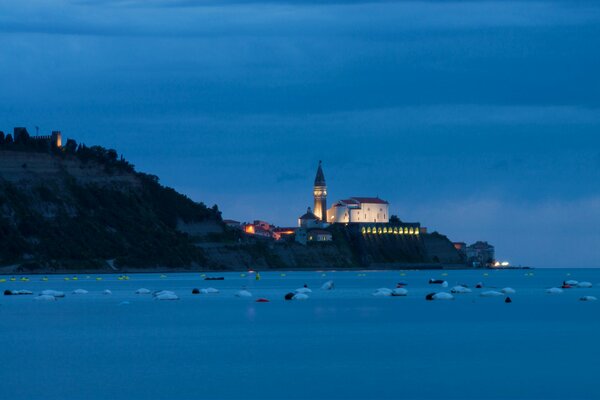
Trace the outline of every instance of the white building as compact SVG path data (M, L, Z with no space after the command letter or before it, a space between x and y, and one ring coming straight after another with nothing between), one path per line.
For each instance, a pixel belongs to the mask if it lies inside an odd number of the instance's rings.
M331 208L327 210L327 222L332 223L389 223L389 203L377 197L353 197L348 199L338 201Z

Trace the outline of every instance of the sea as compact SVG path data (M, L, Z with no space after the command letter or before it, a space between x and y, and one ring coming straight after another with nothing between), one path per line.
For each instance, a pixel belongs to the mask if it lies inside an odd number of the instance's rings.
M600 399L600 301L579 301L584 296L600 297L600 269L557 269L499 270L257 272L236 273L187 273L108 275L65 275L0 277L1 290L31 290L34 295L0 296L0 399L441 399ZM448 292L455 285L467 285L473 292L455 295L453 300L425 300L427 293ZM548 288L561 286L567 280L592 282L592 288L569 288L558 294L547 294ZM174 291L179 300L158 300L151 294L135 294L140 289ZM374 296L378 288L395 288L400 282L408 292L406 296ZM64 291L66 297L51 301L34 300L42 290ZM311 290L305 300L285 300L284 295L306 286ZM511 303L505 303L506 295L485 297L480 294L505 288L512 287ZM193 289L217 288L217 293L192 294ZM429 283L430 278L448 281L448 287ZM326 291L320 286L331 280L335 288ZM247 290L253 297L236 297L239 290ZM206 276L225 279L207 281ZM72 294L80 288L88 293Z

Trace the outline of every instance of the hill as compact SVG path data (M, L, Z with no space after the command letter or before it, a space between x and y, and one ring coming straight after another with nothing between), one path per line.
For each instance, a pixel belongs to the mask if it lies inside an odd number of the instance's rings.
M138 172L115 151L97 146L91 147L70 143L60 148L33 140L9 141L1 134L0 142L0 266L19 265L22 271L62 271L119 268L146 268L155 266L177 268L206 268L207 262L203 250L195 245L182 226L203 224L217 230L222 229L220 213L216 206L210 208L160 184L157 177Z

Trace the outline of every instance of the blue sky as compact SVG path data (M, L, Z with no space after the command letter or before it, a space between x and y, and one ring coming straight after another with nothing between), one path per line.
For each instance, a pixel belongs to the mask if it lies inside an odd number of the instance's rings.
M0 128L6 131L15 126L39 126L43 132L57 129L81 142L115 148L141 170L159 175L163 183L210 205L217 203L226 217L241 220L264 219L291 226L312 202L311 187L318 160L323 159L331 202L342 197L378 195L390 201L392 210L404 220L417 221L458 241L487 240L496 245L499 258L526 265L600 267L600 3L591 1L212 1L60 1L0 1Z

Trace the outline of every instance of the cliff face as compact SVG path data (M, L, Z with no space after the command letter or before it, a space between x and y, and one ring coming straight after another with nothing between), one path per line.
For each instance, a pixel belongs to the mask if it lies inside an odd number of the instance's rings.
M220 217L218 210L205 207L170 189L160 185L155 177L135 172L129 164L114 157L90 157L73 154L58 154L0 150L0 265L23 264L23 270L47 270L108 268L107 260L117 267L201 267L207 263L202 250L195 246L186 234L177 229L178 226L197 226L203 223L220 227Z

